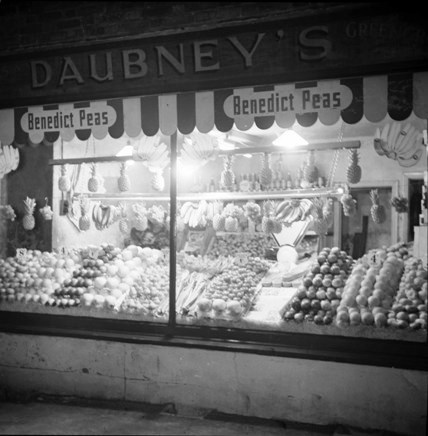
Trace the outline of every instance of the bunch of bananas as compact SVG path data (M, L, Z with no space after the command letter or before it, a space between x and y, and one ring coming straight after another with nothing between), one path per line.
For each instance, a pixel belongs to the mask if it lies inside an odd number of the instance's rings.
M215 160L218 154L218 148L215 140L207 135L196 132L192 132L189 136L184 138L181 153L181 157L186 160L191 162L195 161L199 164L203 164L210 160Z
M157 169L164 169L168 165L169 161L168 147L164 142L160 143L160 137L156 136L152 137L145 137L140 138L139 142L136 142L133 147L133 155L134 159L142 161L150 170Z
M400 165L404 167L409 167L415 165L419 160L422 154L422 134L408 122L402 129L401 123L397 122L393 122L393 123L385 125L382 131L378 128L376 130L374 142L375 151L380 155L384 155L393 160L397 160Z
M180 214L182 219L184 223L193 228L201 226L203 227L206 226L208 221L212 221L214 215L221 213L222 206L220 202L216 201L212 202L207 202L206 200L202 200L198 203L193 203L189 201L183 204L180 210Z
M18 149L14 148L15 147L5 145L0 148L0 179L5 175L12 171L16 170L18 166L19 162L19 153Z
M112 205L102 205L99 201L94 206L92 212L92 217L96 227L99 231L107 228L113 223L114 223L118 216L120 216L120 209Z
M279 203L276 208L275 213L275 219L280 221L286 224L290 224L296 221L304 220L308 217L311 212L313 206L312 202L308 199L294 199L290 200L285 200Z

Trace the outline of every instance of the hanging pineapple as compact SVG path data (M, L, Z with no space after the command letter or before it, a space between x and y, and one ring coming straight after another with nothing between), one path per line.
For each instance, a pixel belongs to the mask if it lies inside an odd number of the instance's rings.
M23 226L25 230L32 230L35 226L35 219L33 215L36 204L36 203L35 199L32 199L28 197L23 201L25 206L25 214L23 218Z
M276 209L274 202L269 200L270 201L265 201L262 208L263 212L263 216L261 224L262 231L267 234L269 234L273 232L278 229L275 225L275 220L272 218Z
M130 181L129 177L126 173L126 162L122 162L120 168L120 176L118 179L118 185L119 191L124 192L129 191L130 187Z
M221 174L220 182L223 187L227 189L231 188L234 185L235 181L235 176L232 170L233 157L231 156L226 155L224 158L224 168Z
M308 155L303 171L303 177L306 182L311 184L317 182L319 174L318 173L318 169L315 165L315 154L314 150L311 150Z
M232 216L227 216L224 223L225 231L230 232L238 232L239 228L239 222L237 218Z
M213 229L216 231L223 231L225 226L225 217L218 213L213 216Z
M71 181L68 175L67 174L67 169L65 165L61 165L61 175L58 180L58 187L60 191L64 192L68 192L71 188Z
M152 170L153 174L151 181L151 185L152 187L155 191L162 192L165 188L165 180L163 176L163 170L160 168L156 168Z
M358 153L356 149L350 149L349 154L349 165L348 165L346 174L348 183L352 183L353 184L358 183L361 179L362 170L358 163L359 163L359 157Z
M91 176L88 181L88 190L91 192L97 192L100 186L100 179L98 175L97 176L97 171L96 164L92 162L91 167Z
M128 234L130 231L129 221L127 218L125 207L123 204L121 204L119 205L120 209L120 213L119 228L120 232L124 234Z
M87 198L83 198L83 196L80 200L81 215L79 219L79 228L81 231L85 231L89 230L91 222L89 213L90 207L90 200Z
M319 235L324 235L327 233L329 226L329 216L325 213L329 213L329 201L333 202L330 198L324 201L320 198L315 198L312 200L313 204L313 208L311 214L313 219L312 223L314 231Z
M260 174L260 183L264 189L264 191L268 189L272 181L272 170L270 167L270 156L268 153L264 153L263 159L262 162L262 168Z
M381 223L383 220L383 213L382 207L379 203L379 199L378 190L373 188L370 192L370 198L372 202L372 207L371 205L370 211L373 221L377 224Z

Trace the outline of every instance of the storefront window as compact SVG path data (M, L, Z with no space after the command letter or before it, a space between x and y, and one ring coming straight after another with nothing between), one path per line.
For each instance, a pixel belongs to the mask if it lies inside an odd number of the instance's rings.
M407 168L412 167L426 172L426 150L422 138L427 121L413 114L398 122L387 115L380 121L344 119L340 109L274 117L248 116L232 118L226 101L232 90L223 102L228 123L214 122L214 107L201 108L213 112L212 122L194 110L193 118L203 120L183 133L171 124L171 113L159 114L159 124L146 133L140 119L139 133L89 131L75 135L63 134L30 150L46 156L44 170L52 172L45 200L36 202L30 194L22 199L15 221L9 201L18 202L16 190L2 186L1 310L134 320L187 325L397 340L426 341L426 305L427 279L426 262L414 248L414 241L406 241L407 229L402 228L399 185ZM352 103L352 91L338 81L333 81L346 101L345 108ZM19 196L26 192L37 179L20 178ZM246 90L234 90L241 100L254 95ZM26 236L10 244L12 232L19 232ZM175 314L171 314L170 295L175 295ZM180 121L190 115L176 110ZM296 135L281 142L285 133ZM175 165L178 177L170 179Z

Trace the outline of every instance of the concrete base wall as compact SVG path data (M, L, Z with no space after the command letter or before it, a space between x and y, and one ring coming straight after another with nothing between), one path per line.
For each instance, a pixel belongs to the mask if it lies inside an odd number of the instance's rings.
M227 413L324 425L338 424L397 432L410 435L426 435L428 372L346 364L227 352L64 338L7 334L0 333L0 388L16 392L29 392L90 398L148 402L155 404L173 403L177 406L212 409Z

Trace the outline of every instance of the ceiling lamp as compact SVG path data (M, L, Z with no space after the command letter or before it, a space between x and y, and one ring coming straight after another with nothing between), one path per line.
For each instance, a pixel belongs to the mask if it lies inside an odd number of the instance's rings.
M273 141L273 145L288 148L294 148L299 146L308 145L308 142L302 137L294 131L289 129L287 129L275 140Z

